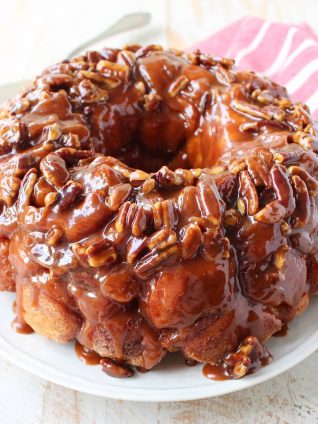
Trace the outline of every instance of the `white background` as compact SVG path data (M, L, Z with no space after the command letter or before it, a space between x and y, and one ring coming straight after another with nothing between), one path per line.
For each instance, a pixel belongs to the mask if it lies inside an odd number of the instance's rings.
M62 59L77 45L105 29L121 15L135 11L149 11L153 14L152 26L110 39L105 43L112 46L135 42L146 43L161 43L167 46L186 47L236 19L249 14L269 19L295 23L305 21L318 33L318 2L306 0L126 0L0 0L0 84L31 78L48 64ZM0 359L0 424L56 424L109 424L139 424L274 423L281 424L318 423L318 352L304 362L283 375L247 391L208 400L162 404L156 403L142 404L102 399L59 387L28 374Z

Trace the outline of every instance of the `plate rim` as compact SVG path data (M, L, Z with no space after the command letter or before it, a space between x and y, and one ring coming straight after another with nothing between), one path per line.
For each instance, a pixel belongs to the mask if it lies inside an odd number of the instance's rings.
M178 389L177 394L175 389L159 389L148 391L146 397L140 397L146 393L144 388L125 388L125 392L121 392L121 387L108 386L106 382L101 394L100 385L94 388L94 384L88 383L84 386L79 382L85 378L78 376L73 376L69 381L69 375L65 372L49 364L45 364L26 353L17 349L13 346L0 335L0 356L9 362L29 373L60 386L91 395L107 398L119 400L142 402L164 402L196 400L215 397L243 390L257 385L276 377L295 366L304 360L318 349L318 329L308 337L302 346L294 349L289 353L284 355L268 366L263 368L266 372L262 373L261 371L238 380L228 380L229 385L223 385L219 391L215 393L215 385L205 385L193 391L188 385L180 395L180 389ZM76 385L77 377L79 381ZM140 390L140 394L135 392Z

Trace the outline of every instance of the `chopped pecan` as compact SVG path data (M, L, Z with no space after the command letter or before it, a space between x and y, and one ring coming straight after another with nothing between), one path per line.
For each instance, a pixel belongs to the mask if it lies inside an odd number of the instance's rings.
M93 267L99 267L108 265L115 262L117 259L117 253L115 248L110 240L106 239L103 239L89 246L86 250L86 254L88 258L88 264Z
M168 94L169 93L171 97L175 97L177 95L188 85L190 81L186 76L182 75L180 75L170 86L168 90Z
M235 160L230 163L229 168L230 172L234 173L236 175L242 171L247 168L246 160L244 159L237 159L239 160Z
M162 99L158 94L154 93L149 93L151 94L146 94L144 97L144 106L145 110L151 113L157 111L160 106L162 102Z
M289 225L286 221L283 220L280 225L281 233L285 236L290 234L291 233L291 229Z
M223 233L218 226L217 230L209 230L203 233L203 241L202 254L205 259L209 261L214 261L218 257L225 259L230 259L230 246L231 248L230 242L228 238L223 236L225 235Z
M2 200L8 207L12 206L17 195L21 184L21 180L19 178L12 176L6 175L2 175L0 179L0 200Z
M227 372L230 378L237 379L242 377L247 374L251 367L256 368L269 363L272 357L264 345L260 343L256 337L252 336L247 336L240 345L236 352L227 354L223 360L224 364L223 365Z
M176 244L171 246L169 246L165 249L157 251L155 250L151 252L146 255L136 264L135 269L135 273L138 278L145 279L149 278L152 273L156 271L156 269L162 265L164 261L173 255L179 254L179 248Z
M46 237L46 241L48 245L53 246L57 246L60 241L63 235L63 233L62 229L55 225L47 232Z
M40 162L40 168L44 177L45 177L50 184L58 188L63 186L69 178L69 173L67 169L65 161L57 155L53 154L49 154Z
M106 88L101 88L94 84L89 80L85 79L78 84L79 98L81 103L86 104L102 102L104 102L108 99L109 95L107 90L104 89Z
M56 192L50 192L46 194L44 198L44 204L47 208L48 207L55 203L57 199L59 194Z
M136 61L136 57L134 53L134 52L127 50L121 50L118 54L117 59L117 63L120 65L124 65L127 67L133 67Z
M294 144L291 144L275 152L274 157L274 161L281 164L286 164L300 161L304 153L304 149L301 147Z
M216 185L212 178L207 178L198 182L197 186L198 190L198 198L203 216L204 216L214 225L220 225L222 220L225 207L225 203L221 198Z
M146 88L144 83L141 81L139 81L134 84L136 89L137 89L141 96L144 96L146 92Z
M240 174L240 193L241 197L244 201L246 203L247 209L248 214L252 216L255 215L258 210L259 206L259 200L257 191L248 172L244 169Z
M163 166L152 177L156 182L159 188L169 188L173 189L178 187L183 184L183 180L182 177L175 172L170 170L167 166Z
M76 134L69 133L68 135L64 135L62 139L61 143L63 146L72 148L79 149L81 146L80 140L78 135Z
M122 204L127 200L130 195L132 190L132 186L128 183L124 183L111 187L109 191L109 195L107 199L107 202L109 206L112 211L117 211Z
M202 244L203 240L201 229L198 225L194 223L190 223L182 229L181 236L181 247L182 251L181 255L183 259L189 259L195 255Z
M0 150L4 153L11 151L12 148L18 144L21 138L21 126L19 120L15 118L11 117L6 119L1 120L0 131Z
M282 246L275 252L274 257L274 262L275 266L278 270L282 270L284 268L286 261L286 253L287 253L289 249L288 246Z
M271 168L270 175L272 180L273 188L276 194L276 197L285 208L286 212L286 216L291 215L294 210L296 206L292 187L287 174L286 168L281 165L276 164Z
M292 177L292 183L294 191L296 202L296 207L294 212L291 217L292 217L292 226L295 228L301 228L307 224L309 220L310 216L310 198L307 187L305 183L297 174Z
M31 201L31 199L34 187L37 180L36 169L32 168L25 175L21 183L21 185L18 196L17 203L17 208L19 211L21 210L25 207L30 205Z
M142 190L143 194L147 194L151 193L154 189L156 185L156 183L154 179L150 178L146 180L145 180L142 186Z
M224 218L224 226L229 229L237 227L240 223L241 221L242 215L238 210L234 209L229 209L225 211Z
M236 79L235 74L229 70L224 68L223 66L218 66L215 73L217 79L221 84L228 85L232 84Z
M174 171L177 176L180 176L183 182L183 185L188 186L189 186L193 185L194 181L194 177L193 173L189 170L185 169L177 169Z
M298 131L294 133L293 132L292 138L294 142L298 144L305 149L312 150L314 150L315 142L315 140L313 136L312 135L302 131Z
M263 104L267 105L273 103L274 101L274 96L269 92L271 91L267 90L255 89L251 95L252 98L258 101Z
M81 184L77 182L70 180L64 185L60 191L56 202L58 207L58 211L63 211L69 208L80 196L82 194L83 188Z
M300 177L303 180L307 187L309 195L313 197L315 197L318 193L318 181L313 177L305 170L302 168L298 166L291 166L288 168L288 172L292 175L296 175Z
M158 229L165 228L175 228L177 224L178 220L178 216L173 203L172 200L167 200L163 201L157 202L153 205L152 211L153 210L154 225L155 229L160 230Z
M280 221L285 217L286 213L285 207L278 201L276 200L269 203L261 210L256 214L254 215L254 219L259 222L270 224L273 224Z
M55 155L57 155L63 159L67 164L72 166L72 165L76 164L81 160L89 159L93 157L94 157L95 153L93 151L87 150L78 150L74 148L66 147L62 147L54 152Z
M46 84L54 87L57 86L69 86L73 81L73 80L72 76L66 74L58 73L56 74L47 74L37 80L37 86L42 87L40 86L46 85Z
M101 60L97 63L96 68L96 70L104 75L108 77L115 78L125 79L128 77L129 71L129 67L125 64L111 62L107 60ZM117 58L118 60L118 55Z
M238 211L242 214L240 215L245 215L246 213L246 208L244 200L242 198L238 198L237 203L237 207Z
M100 84L105 87L108 88L112 89L117 87L122 84L122 80L120 78L111 76L104 76L103 74L95 72L83 70L79 71L79 76L82 77L86 78Z
M143 47L139 46L138 50L135 50L135 53L137 58L141 58L147 56L148 54L149 53L163 50L163 47L159 45L153 44L151 45L145 46ZM127 47L126 48L127 50Z
M102 358L100 362L103 372L104 372L108 375L115 378L126 378L130 377L134 375L134 371L130 368L126 366L117 363L111 359L107 358Z
M150 175L147 173L143 171L139 170L135 170L130 174L129 179L130 183L135 186L136 185L138 185L143 182L149 179Z

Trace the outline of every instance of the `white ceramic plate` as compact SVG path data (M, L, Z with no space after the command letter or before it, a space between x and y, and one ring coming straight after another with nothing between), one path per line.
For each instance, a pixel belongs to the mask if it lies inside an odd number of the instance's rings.
M40 377L66 387L91 394L118 399L140 401L177 401L198 399L220 395L244 389L265 381L287 370L303 360L318 348L318 327L317 322L318 298L313 300L309 309L299 318L292 322L288 337L274 338L267 344L274 357L273 362L256 373L240 380L216 382L206 379L202 374L202 366L198 365L192 368L186 367L182 358L177 355L169 355L158 367L146 374L136 374L133 378L125 379L113 379L104 374L99 366L91 367L84 365L76 356L72 345L63 346L51 342L35 334L29 335L19 335L12 330L10 325L13 318L12 305L15 295L8 293L0 293L0 309L1 313L0 328L0 354L18 366ZM0 101L14 95L22 85L18 83L0 87Z

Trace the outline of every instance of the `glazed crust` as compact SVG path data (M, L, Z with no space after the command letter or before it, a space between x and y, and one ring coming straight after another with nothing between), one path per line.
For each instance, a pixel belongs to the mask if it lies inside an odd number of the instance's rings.
M251 72L237 70L232 60L209 56L196 52L189 54L173 50L165 51L159 46L132 46L123 50L105 49L52 66L43 72L30 87L0 110L0 199L2 208L0 218L1 289L10 290L17 286L18 319L27 323L38 333L57 342L66 343L75 338L84 346L118 362L149 369L156 365L168 351L180 350L186 357L202 362L217 362L238 347L246 336L255 336L262 343L307 308L311 295L317 292L318 190L317 127L305 105L291 102L284 88Z

